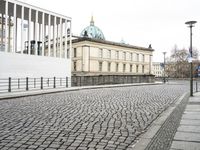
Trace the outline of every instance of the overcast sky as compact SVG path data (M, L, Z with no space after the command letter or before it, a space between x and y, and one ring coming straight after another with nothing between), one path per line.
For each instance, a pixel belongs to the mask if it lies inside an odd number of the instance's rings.
M171 51L175 44L180 48L189 48L189 29L185 24L186 21L194 20L198 22L193 29L193 46L200 50L200 0L19 0L42 8L43 8L68 16L72 18L72 30L73 34L79 35L82 30L87 26L88 27L92 13L94 17L95 25L99 27L103 32L106 40L119 42L123 39L127 43L132 45L146 47L150 44L155 51L153 55L153 61L163 61L163 56L162 52L166 51L168 57Z

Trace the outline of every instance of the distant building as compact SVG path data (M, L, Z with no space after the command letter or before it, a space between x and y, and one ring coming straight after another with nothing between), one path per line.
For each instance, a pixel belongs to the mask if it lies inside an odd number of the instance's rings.
M164 69L161 62L154 62L152 63L153 65L153 73L155 76L156 77L163 77L164 73Z
M45 77L65 77L69 78L69 85L70 87L71 71L71 60L70 56L71 44L71 18L66 16L62 15L40 8L19 1L13 0L0 0L0 44L1 48L0 53L0 78L6 78L10 77L15 78L23 78L28 77L32 78ZM66 44L59 44L64 42ZM52 41L52 46L50 41Z
M133 82L139 82L139 78L144 75L149 76L147 75L152 75L151 69L152 61L152 54L154 50L152 48L148 48L140 47L122 43L113 42L105 40L105 37L102 31L98 27L94 25L93 16L90 23L90 26L86 27L81 33L81 37L75 37L77 38L72 40L73 45L72 56L72 75L75 76L91 76L89 77L96 76L115 76L119 77L118 81L127 76L134 78Z

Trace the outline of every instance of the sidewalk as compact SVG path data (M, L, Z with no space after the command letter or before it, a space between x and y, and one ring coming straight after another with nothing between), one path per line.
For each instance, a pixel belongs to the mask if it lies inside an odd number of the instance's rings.
M29 96L45 94L47 94L61 92L74 91L87 89L91 89L108 88L120 87L137 86L152 85L156 85L163 84L162 82L157 82L153 83L140 83L124 84L120 84L108 85L104 85L88 86L73 87L65 88L45 89L41 90L23 91L12 92L8 93L0 94L0 100L4 99L15 98Z
M184 112L179 126L173 140L170 150L200 150L200 92L194 94L194 97L190 97L189 100L189 101Z
M195 92L193 97L189 97L189 93L185 93L176 103L171 106L158 117L151 125L147 130L147 132L138 137L138 139L137 143L133 146L133 150L188 150L200 150L200 92L196 93Z

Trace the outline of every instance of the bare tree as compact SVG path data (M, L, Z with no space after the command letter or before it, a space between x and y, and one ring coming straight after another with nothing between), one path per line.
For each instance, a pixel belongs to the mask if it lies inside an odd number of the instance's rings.
M190 56L189 50L184 49L186 48L181 49L177 49L179 48L175 45L173 49L172 50L171 55L167 62L166 69L166 73L167 73L169 77L181 78L185 78L189 77L190 71L189 73L190 66L188 60L188 59ZM198 57L198 50L195 48L193 48L193 59L197 59Z

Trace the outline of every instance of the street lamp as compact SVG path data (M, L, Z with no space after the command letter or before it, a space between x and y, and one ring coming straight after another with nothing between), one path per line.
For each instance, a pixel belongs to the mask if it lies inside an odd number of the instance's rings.
M192 56L192 27L194 27L194 24L198 22L196 21L187 21L189 22L185 22L186 26L187 24L190 29L190 49L189 49L191 61L190 59L190 96L193 96L193 71Z
M163 72L164 79L163 77L164 85L166 83L165 72L165 58L166 52L163 52L164 56L164 74Z

